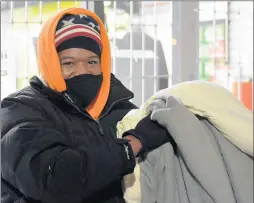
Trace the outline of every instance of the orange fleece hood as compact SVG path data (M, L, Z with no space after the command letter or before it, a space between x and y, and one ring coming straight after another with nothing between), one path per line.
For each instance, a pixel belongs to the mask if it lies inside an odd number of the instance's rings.
M97 97L93 103L87 108L88 113L95 119L97 119L102 111L107 101L109 93L110 87L111 65L111 55L109 41L106 30L100 18L96 14L89 10L81 8L70 8L60 12L48 20L44 25L39 36L38 41L37 49L38 53L38 66L42 77L50 88L58 92L62 92L66 90L66 84L61 72L61 69L57 51L55 45L55 34L58 23L64 15L69 14L77 15L80 14L88 15L98 22L100 28L101 34L102 48L101 61L101 65L103 77L103 82Z

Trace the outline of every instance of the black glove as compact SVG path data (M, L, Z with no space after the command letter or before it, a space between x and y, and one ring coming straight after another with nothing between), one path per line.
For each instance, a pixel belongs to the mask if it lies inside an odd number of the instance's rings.
M150 120L150 113L149 115L145 117L141 120L139 122L136 126L135 129L132 129L123 133L123 137L128 136L126 135L131 135L139 139L142 145L141 153L154 149L168 142L170 142L175 150L176 144L171 136L166 129L159 124L155 121Z

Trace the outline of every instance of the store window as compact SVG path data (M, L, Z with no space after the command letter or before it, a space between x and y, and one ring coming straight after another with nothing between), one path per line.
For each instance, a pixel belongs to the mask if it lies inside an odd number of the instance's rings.
M200 24L199 41L199 54L200 78L201 80L212 81L220 84L231 91L237 97L250 109L252 109L253 99L253 21L253 2L241 1L214 1L210 2L200 2L199 11Z

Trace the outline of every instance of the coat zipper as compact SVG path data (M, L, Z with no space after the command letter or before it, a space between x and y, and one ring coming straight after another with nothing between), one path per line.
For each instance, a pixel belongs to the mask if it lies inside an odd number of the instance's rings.
M73 101L70 96L66 93L63 94L63 95L66 102L71 105L80 113L84 116L90 119L91 120L92 120L97 123L98 127L99 134L102 136L103 134L104 136L104 132L103 129L100 124L99 121L98 121L94 119L88 115L86 114L82 111L80 109Z
M97 123L98 127L99 134L102 136L104 135L104 131L99 121L100 120L106 116L110 111L115 104L119 102L124 100L131 99L131 96L129 97L124 98L116 101L112 103L110 107L104 115L97 120L94 119L90 116L86 114L82 111L80 109L73 101L69 95L65 92L63 95L64 98L67 103L71 105L79 112L83 115L91 120L92 120Z
M131 96L127 97L126 97L122 99L116 100L118 101L113 102L107 111L103 116L98 119L99 120L100 120L106 116L110 111L115 104L122 101L131 99L133 97Z

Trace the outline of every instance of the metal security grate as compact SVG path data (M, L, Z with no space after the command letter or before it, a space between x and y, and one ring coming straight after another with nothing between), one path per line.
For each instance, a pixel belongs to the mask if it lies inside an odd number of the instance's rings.
M129 88L134 92L135 96L134 103L139 106L152 95L159 90L167 87L170 82L170 77L168 73L171 63L171 3L169 2L122 2L115 1L111 2L104 2L104 7L107 25L111 42L112 58L112 72ZM2 20L1 22L2 26L1 32L3 37L3 45L1 49L6 52L9 58L12 57L12 60L7 59L2 67L8 67L8 75L2 76L4 82L2 88L9 86L11 82L13 85L11 89L6 90L6 94L2 94L3 97L27 85L30 78L34 75L38 73L36 62L36 44L38 34L43 23L56 12L72 6L83 7L93 9L96 2L90 1L27 1L21 2L15 1L1 2L3 5L1 12ZM167 23L163 22L161 17L169 19ZM126 36L119 36L124 32ZM163 11L164 15L158 15ZM15 64L9 63L14 60Z
M135 93L134 103L139 106L157 91L165 88L175 83L196 78L201 80L214 81L221 84L236 94L240 100L244 94L240 88L241 84L252 83L253 67L253 2L230 1L171 2L163 1L104 1L105 22L111 43L112 59L112 71L123 83L127 87ZM88 8L92 10L96 7L96 1L1 1L1 82L2 98L13 92L26 86L30 77L38 73L36 61L36 40L42 25L47 19L58 11L73 6ZM193 28L184 23L191 21L195 26L199 26L199 39L195 39ZM199 58L195 58L195 54L189 56L192 50L197 51L195 44L199 45ZM197 69L195 65L197 60L199 61L199 76L196 76ZM187 39L199 42L190 44ZM198 11L199 21L195 16ZM191 67L187 66L190 62Z
M38 74L36 59L36 43L39 32L43 23L58 11L69 7L78 6L84 6L87 2L77 1L54 1L56 2L48 1L1 1L1 52L5 54L5 60L1 60L1 99L6 96L27 85L30 78L34 75Z
M171 55L171 20L171 2L126 2L122 3L117 1L105 3L105 11L108 28L109 36L111 40L112 58L112 71L123 83L127 87L134 92L135 96L133 100L134 103L139 106L143 103L156 92L161 89L167 88L170 82L169 68L171 64L170 58L166 56ZM162 17L169 19L168 22L162 21ZM168 35L163 37L163 33ZM158 15L160 14L164 12L164 15ZM167 45L163 47L163 43ZM170 59L166 62L166 58Z

